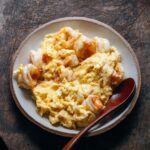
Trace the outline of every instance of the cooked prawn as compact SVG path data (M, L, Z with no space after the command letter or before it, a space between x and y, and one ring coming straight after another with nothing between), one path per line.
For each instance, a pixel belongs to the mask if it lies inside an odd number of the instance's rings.
M88 37L81 35L83 36L79 36L81 37L74 43L74 48L76 51L77 56L80 58L85 59L89 57L93 54L96 53L96 50L94 42L91 42L93 41L87 38Z
M18 81L18 82L20 86L25 88L28 89L32 88L33 87L37 84L37 80L40 76L40 70L38 68L31 64L26 64L28 65L22 66L20 67L20 71L19 69L17 73Z
M107 50L110 48L110 44L108 40L103 38L96 37L95 36L94 41L96 45L96 50L99 51L104 49Z
M112 83L112 85L115 85L121 82L123 78L123 75L115 71L112 73L111 79Z
M42 54L43 56L42 51L40 48L38 51L31 50L29 54L29 62L36 66L36 67L40 67L39 68L42 66Z
M79 61L76 55L71 55L67 57L66 56L64 63L65 66L72 66L70 67L77 66L79 63Z
M92 111L96 113L97 112L98 112L103 109L103 105L101 101L100 100L98 95L89 95L83 103L83 105L85 105L89 107Z

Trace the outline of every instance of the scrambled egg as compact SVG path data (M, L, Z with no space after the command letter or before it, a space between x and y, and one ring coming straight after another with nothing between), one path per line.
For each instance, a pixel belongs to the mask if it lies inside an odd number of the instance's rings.
M21 64L15 72L17 77L18 85L23 88L31 90L33 94L33 98L35 102L38 111L41 116L47 116L52 124L60 124L67 128L71 128L84 127L94 120L98 113L103 109L104 109L113 91L113 88L121 82L123 78L123 72L121 62L121 58L119 53L115 47L112 47L107 39L96 37L92 39L85 36L77 30L74 30L70 27L65 27L56 33L46 35L43 41L42 41L40 49L36 51L31 50L29 54L29 63L25 65Z

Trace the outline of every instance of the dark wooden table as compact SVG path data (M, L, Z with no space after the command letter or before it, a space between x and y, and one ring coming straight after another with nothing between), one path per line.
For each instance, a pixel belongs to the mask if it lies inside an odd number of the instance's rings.
M42 24L54 19L67 16L83 16L97 19L110 25L126 38L133 48L139 60L142 74L142 87L140 96L136 105L131 114L121 123L116 127L110 131L101 135L90 138L83 138L74 149L101 150L150 150L150 1L148 0L81 0L5 0L0 0L0 135L3 139L9 149L16 150L37 150L41 149L58 150L70 139L51 134L41 129L30 122L22 115L16 106L11 95L9 87L9 71L10 61L12 56L21 42L29 33ZM2 142L0 142L0 146L2 146Z

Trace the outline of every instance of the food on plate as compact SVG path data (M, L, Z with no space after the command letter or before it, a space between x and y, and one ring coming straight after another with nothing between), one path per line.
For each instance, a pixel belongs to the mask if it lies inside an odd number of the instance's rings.
M77 30L75 30L70 27L62 27L58 32L46 35L43 40L39 49L30 51L28 59L29 63L24 65L20 64L15 72L17 82L20 87L32 91L33 97L38 111L41 116L46 116L52 124L59 124L65 127L69 128L73 128L84 127L88 124L95 119L99 112L105 108L110 96L112 95L113 90L123 79L124 75L121 62L121 57L119 53L115 47L111 46L109 40L99 37L89 38Z

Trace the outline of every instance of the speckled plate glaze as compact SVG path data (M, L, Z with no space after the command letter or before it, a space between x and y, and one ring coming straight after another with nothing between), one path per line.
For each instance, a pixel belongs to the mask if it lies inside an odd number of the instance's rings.
M75 29L79 29L82 33L89 37L99 36L105 38L109 39L110 43L116 47L121 54L122 58L122 62L126 78L130 77L134 78L136 85L136 91L134 96L132 100L127 105L116 112L112 115L109 116L94 127L90 131L86 136L92 136L100 134L107 131L111 129L121 122L131 111L135 105L140 92L141 82L141 76L139 64L135 54L128 42L116 31L109 26L99 21L83 17L67 17L65 18L57 19L49 22L41 26L28 35L24 41L23 41L18 49L14 55L12 59L12 63L10 67L10 86L12 94L16 104L25 117L27 117L29 120L45 130L58 135L71 137L79 132L79 130L68 129L61 126L55 126L51 125L47 118L41 116L37 113L35 109L35 105L31 98L31 93L28 92L18 87L16 80L13 77L13 71L17 68L20 63L26 64L27 62L28 54L31 49L38 50L40 43L46 34L51 33L58 31L62 27L69 26Z

